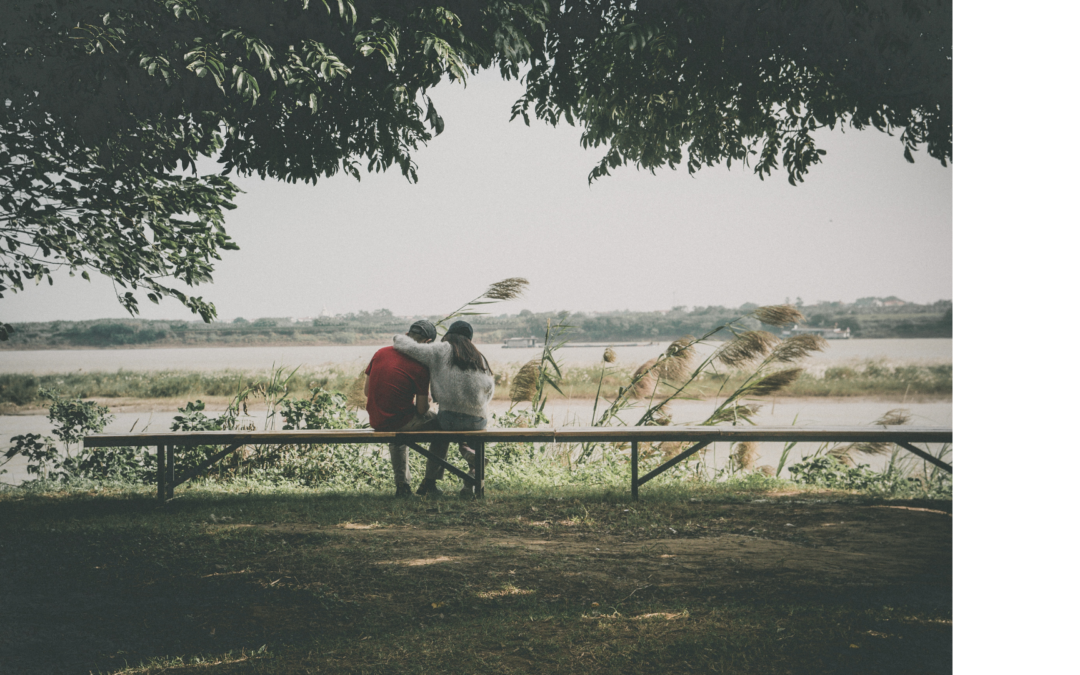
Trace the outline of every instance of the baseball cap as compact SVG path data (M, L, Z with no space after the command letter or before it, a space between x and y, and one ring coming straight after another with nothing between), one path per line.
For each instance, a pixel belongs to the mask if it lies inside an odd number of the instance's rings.
M471 325L465 321L459 320L451 324L446 333L452 333L461 335L471 340L473 336L473 329Z
M435 327L430 321L424 320L419 320L410 325L409 333L420 335L429 340L435 340L437 336L437 332Z

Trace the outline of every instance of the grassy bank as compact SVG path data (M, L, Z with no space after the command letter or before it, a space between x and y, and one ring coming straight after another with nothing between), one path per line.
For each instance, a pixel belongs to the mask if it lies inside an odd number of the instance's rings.
M0 403L27 405L37 400L37 392L43 388L55 390L61 396L73 398L140 398L151 399L209 397L232 397L242 390L252 388L257 389L267 378L267 372L230 370L208 371L120 371L114 372L82 372L40 375L18 374L0 374ZM315 387L333 391L347 392L361 373L357 370L342 367L298 370L290 381L291 396L309 396Z
M257 388L267 373L223 370L219 371L83 372L44 375L0 374L0 404L23 406L34 403L40 388L53 389L64 397L101 399L116 398L153 399L211 397L231 397L243 388ZM952 365L890 365L875 361L867 361L860 364L828 368L821 373L805 372L779 395L790 396L950 396L952 392ZM292 397L308 397L314 388L355 395L359 370L331 367L297 371L289 384ZM704 373L683 393L688 397L709 399L730 394L748 373L746 372ZM566 369L560 387L566 396L591 400L595 396L602 370L596 367ZM601 397L610 399L631 379L632 370L609 368L604 373ZM498 371L496 375L496 399L508 400L513 371Z
M641 502L629 503L624 492L556 489L506 493L492 490L483 502L450 499L397 501L383 494L350 490L274 490L243 484L181 488L174 503L157 505L147 489L17 490L0 493L0 595L8 630L0 639L0 661L13 672L198 673L673 673L951 673L951 501L886 502L844 493L808 492L769 493L777 483L749 479L710 486L669 486L648 490Z

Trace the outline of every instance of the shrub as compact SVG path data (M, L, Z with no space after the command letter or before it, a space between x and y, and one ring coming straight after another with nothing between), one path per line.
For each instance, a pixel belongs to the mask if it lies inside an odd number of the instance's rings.
M31 375L9 374L1 374L0 379L0 401L10 402L19 405L26 405L35 401L38 397L39 382L37 377Z
M883 472L875 472L866 464L849 465L832 455L823 453L809 457L789 468L793 481L799 484L810 485L832 489L851 490L893 497L913 495L928 497L951 498L952 490L952 480L950 475L940 471L934 471L927 477L920 477L902 469L897 463L893 461Z

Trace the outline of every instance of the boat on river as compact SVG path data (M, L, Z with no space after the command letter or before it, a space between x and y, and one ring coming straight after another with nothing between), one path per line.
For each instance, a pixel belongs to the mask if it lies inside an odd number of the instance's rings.
M846 328L842 329L836 326L831 328L817 327L800 327L797 325L792 328L782 331L781 337L787 338L796 335L805 334L818 335L826 339L831 340L851 339L851 328Z
M533 348L543 345L543 340L535 337L512 337L503 340L502 348Z
M572 343L569 342L561 344L560 348L569 348L622 347L633 347L659 345L659 343L653 342L606 342ZM533 337L515 337L503 339L502 348L532 348L543 347L543 338Z

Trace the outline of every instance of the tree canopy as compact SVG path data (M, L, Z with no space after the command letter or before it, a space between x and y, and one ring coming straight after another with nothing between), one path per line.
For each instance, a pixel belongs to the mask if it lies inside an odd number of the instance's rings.
M608 148L589 181L627 163L651 170L685 164L690 172L720 163L744 162L763 178L782 166L793 185L825 154L814 144L813 131L839 125L896 132L909 162L920 147L943 164L952 159L951 4L946 0L522 0L24 0L0 5L0 296L59 271L97 270L115 281L122 304L136 314L139 288L153 301L172 295L209 321L216 315L212 304L174 288L208 281L221 251L235 247L222 226L237 190L229 174L309 182L344 171L359 179L365 172L398 170L410 181L419 177L411 152L444 129L430 92L442 81L462 81L482 69L493 68L525 85L510 117L580 126L582 145ZM195 161L213 156L221 163L221 174L196 175Z

